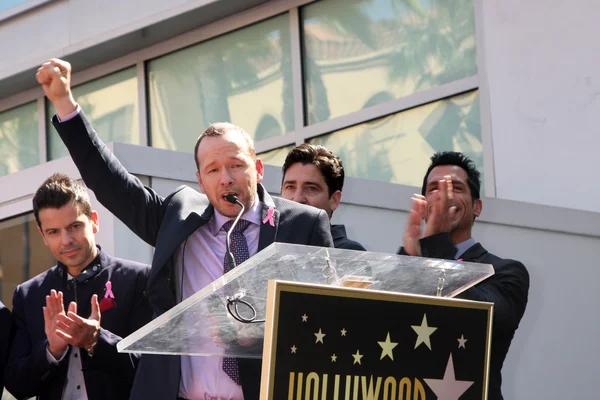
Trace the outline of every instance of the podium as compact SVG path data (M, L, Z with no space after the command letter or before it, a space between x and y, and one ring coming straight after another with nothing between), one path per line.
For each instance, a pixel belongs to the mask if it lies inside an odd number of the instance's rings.
M446 299L452 298L493 274L493 267L489 265L370 252L274 243L118 343L118 351L148 354L171 354L203 356L228 356L242 358L263 358L263 350L273 349L274 343L265 342L265 318L270 311L266 340L272 339L277 310L273 308L273 297L277 291L272 287L272 299L267 298L269 281L283 281L307 287L330 288L358 294L356 299L368 300L373 295L403 294L405 303L438 306ZM491 305L478 307L487 313L485 335L489 335L491 324ZM467 301L449 300L458 309L468 309ZM483 337L484 347L489 350L489 338ZM263 381L265 364L272 365L271 360L263 360ZM411 321L411 325L421 326L421 320ZM337 318L335 314L328 318ZM377 340L388 340L384 337ZM456 306L456 302L464 303Z
M491 275L495 272L491 265L330 248L274 243L124 339L116 345L119 352L204 356L221 356L262 359L261 400L382 399L404 399L423 400L436 398L487 399L487 389L493 304L451 299Z

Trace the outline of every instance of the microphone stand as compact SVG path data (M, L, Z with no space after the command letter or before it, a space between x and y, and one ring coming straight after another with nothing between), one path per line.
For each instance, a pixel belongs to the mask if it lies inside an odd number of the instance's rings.
M227 302L227 309L230 315L239 322L246 323L256 323L265 322L265 320L256 320L257 314L256 309L249 303L241 298L245 295L241 293L233 296L226 296ZM236 267L236 262L234 257L230 250L230 236L245 210L244 206L234 194L230 193L225 196L226 200L233 204L237 204L241 207L241 211L238 214L227 233L226 238L226 260L227 270L229 271ZM239 302L245 305L252 311L252 317L248 318L242 317L238 309Z

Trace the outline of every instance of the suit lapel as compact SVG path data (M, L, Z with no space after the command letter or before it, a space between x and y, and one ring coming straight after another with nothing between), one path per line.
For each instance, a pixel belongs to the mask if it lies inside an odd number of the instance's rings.
M177 249L191 234L209 221L214 212L213 206L209 204L201 215L194 211L189 212L184 220L178 219L164 219L161 229L163 235L160 239L164 240L164 244L160 245L157 243L157 248L160 246L161 252L155 252L155 258L152 263L158 267L153 267L148 281L153 281L156 276L160 275L162 268L167 265L167 261L171 258Z
M262 250L276 240L277 231L279 224L280 212L275 207L273 200L269 194L265 191L263 186L259 183L257 190L259 197L262 203L261 223L260 228L258 251ZM273 225L270 224L272 220Z
M487 253L487 251L480 243L476 243L464 252L460 257L462 259L469 262L480 262Z

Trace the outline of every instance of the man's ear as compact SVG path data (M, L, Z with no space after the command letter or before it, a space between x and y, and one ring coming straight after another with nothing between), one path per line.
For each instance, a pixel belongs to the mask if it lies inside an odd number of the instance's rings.
M479 217L482 211L482 200L480 199L476 199L478 200L475 200L473 207L475 218Z
M264 173L264 166L262 160L259 158L257 158L255 163L256 167L257 175L257 183L261 183L263 181Z
M336 210L339 206L341 201L342 192L339 190L335 191L330 197L329 202L330 207L332 212Z
M198 184L201 190L205 195L206 193L204 190L204 188L202 183L202 179L199 171L196 171L196 175Z
M99 231L99 218L98 213L94 210L92 210L90 219L92 223L93 231L94 235L95 234Z
M37 227L38 231L42 237L45 245L48 246L48 243L44 234L40 226L38 225Z

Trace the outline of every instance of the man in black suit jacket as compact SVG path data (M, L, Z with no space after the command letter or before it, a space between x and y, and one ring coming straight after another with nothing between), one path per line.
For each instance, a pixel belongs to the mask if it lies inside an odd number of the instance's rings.
M224 227L219 224L224 219L232 219L240 213L240 207L226 200L227 195L235 195L248 211L241 217L250 223L244 235L250 256L276 241L299 244L332 247L332 241L326 212L282 199L271 198L261 185L264 166L256 157L251 137L240 128L228 123L212 124L197 140L195 150L198 183L204 195L188 187L180 188L165 198L143 185L137 178L129 174L97 136L74 101L70 89L70 65L64 61L53 59L38 70L37 79L58 111L53 122L88 187L94 191L99 201L141 238L156 249L146 292L156 316L161 314L223 274L224 238ZM260 361L238 359L239 380L224 374L225 363L218 357L158 356L145 355L141 358L131 399L219 398L258 400L260 383Z
M11 320L11 315L10 311L6 308L0 300L0 397L1 399L4 387L4 370L5 370L8 353L8 351L10 344Z
M340 204L345 175L342 160L323 146L307 143L303 143L290 151L286 157L282 169L283 176L281 190L281 196L286 199L313 206L324 210L330 219ZM347 237L344 224L330 225L335 248L367 251L361 244Z
M62 174L54 174L44 182L36 192L33 199L34 215L44 242L58 261L57 265L18 286L13 297L13 338L6 370L6 385L9 391L18 398L61 399L81 398L94 399L128 399L134 378L137 359L129 354L117 353L116 343L149 322L152 312L144 293L150 266L113 257L96 246L94 235L99 228L98 214L91 209L86 189L79 183Z
M480 198L480 175L471 160L460 153L454 152L435 153L431 160L431 164L424 178L421 195L414 196L404 237L404 246L400 249L401 254L434 258L457 259L472 262L492 264L495 271L494 275L457 296L465 299L495 303L494 307L489 384L489 400L502 400L501 385L502 381L501 370L513 337L526 308L529 286L529 275L523 264L514 260L500 258L488 252L472 238L471 233L475 219L481 214L482 202ZM426 222L424 237L421 239L421 222L424 218Z

